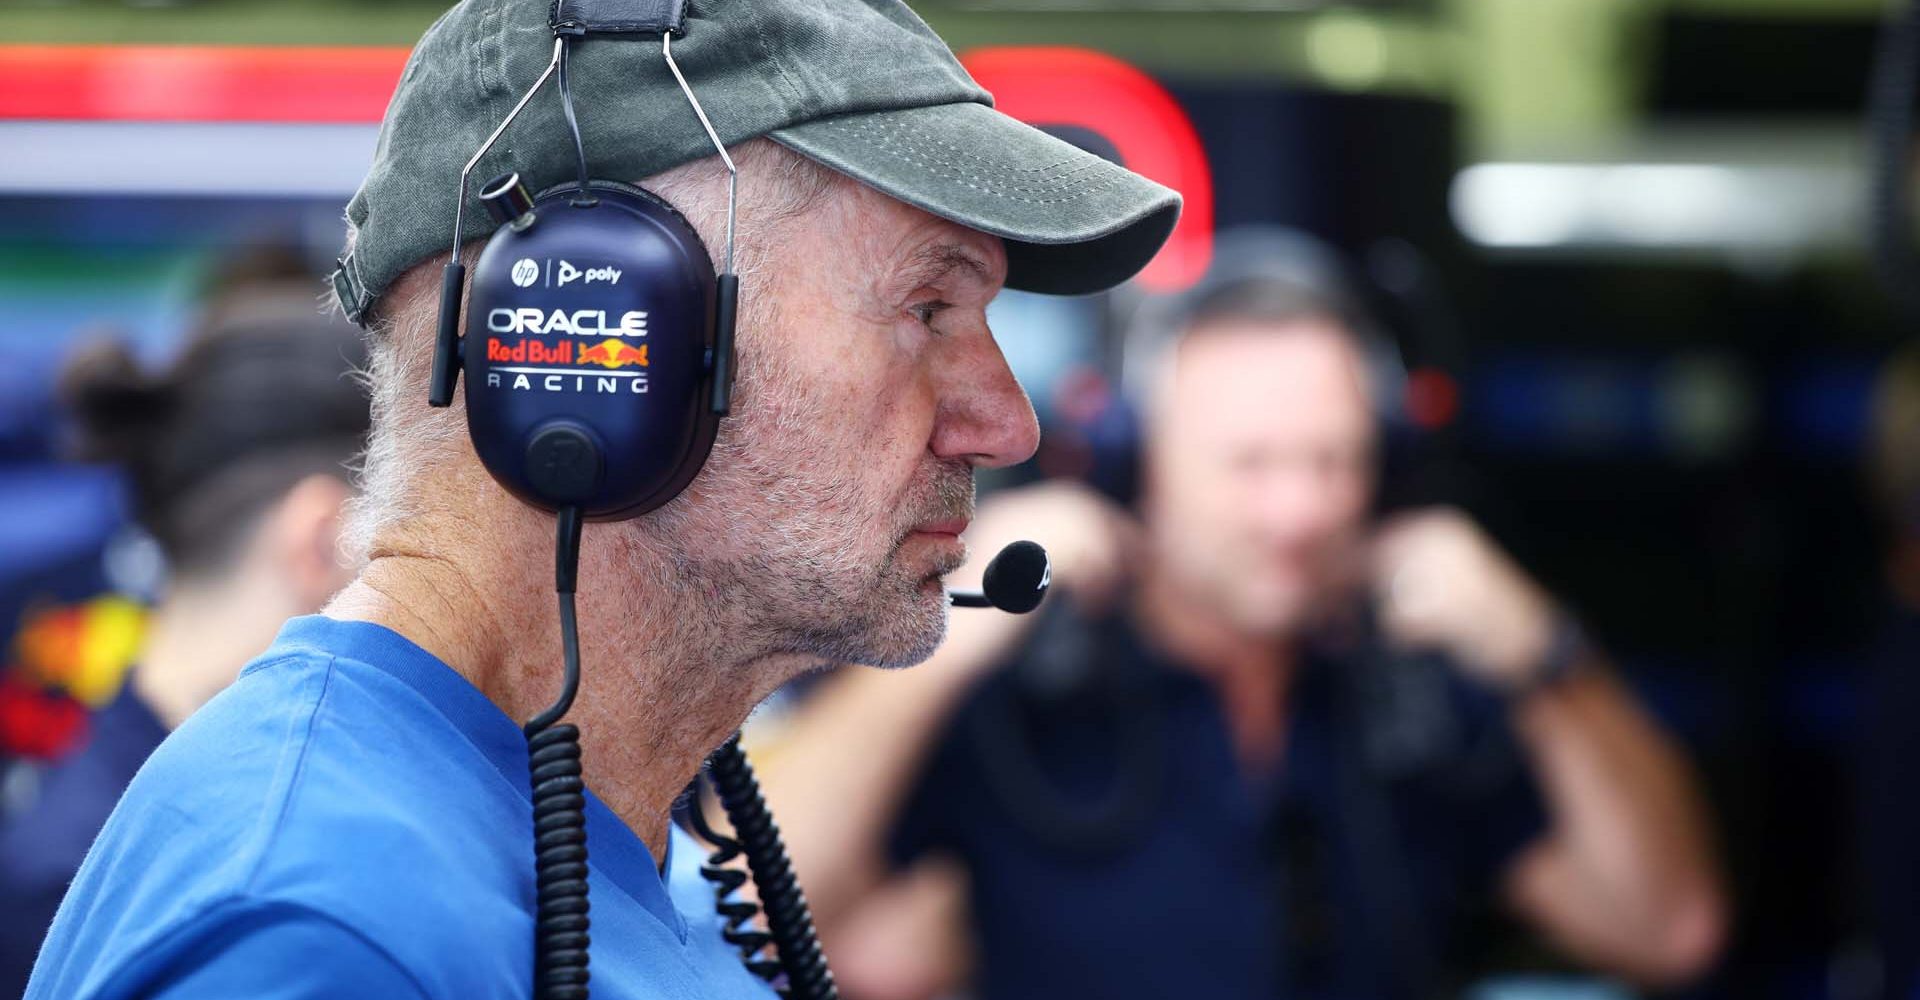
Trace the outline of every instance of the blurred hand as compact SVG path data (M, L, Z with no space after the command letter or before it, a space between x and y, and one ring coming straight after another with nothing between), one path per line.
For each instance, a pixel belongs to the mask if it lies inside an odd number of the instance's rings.
M996 493L981 504L974 522L963 535L969 551L968 563L950 577L949 585L957 589L978 588L985 566L1005 545L1025 538L1046 548L1051 564L1052 589L1068 591L1080 606L1099 610L1115 598L1125 582L1126 572L1138 547L1139 527L1127 512L1083 484L1061 480Z
M1378 601L1380 625L1390 643L1419 648L1437 648L1459 662L1473 677L1498 689L1511 690L1524 686L1541 666L1551 644L1555 610L1553 602L1465 513L1447 507L1404 514L1388 520L1375 537L1372 556L1372 581Z

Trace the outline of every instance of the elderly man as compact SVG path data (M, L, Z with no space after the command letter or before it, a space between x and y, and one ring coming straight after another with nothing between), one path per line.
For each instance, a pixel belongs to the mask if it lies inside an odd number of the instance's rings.
M769 756L768 784L849 996L896 999L937 995L952 949L940 919L955 860L965 876L976 993L987 1000L1065 996L1381 1000L1452 995L1475 968L1484 912L1501 903L1587 964L1644 982L1670 984L1696 977L1716 956L1726 918L1703 810L1685 760L1543 590L1461 513L1429 510L1369 524L1381 415L1391 403L1388 355L1326 251L1301 238L1223 242L1215 274L1141 323L1125 360L1144 417L1146 476L1138 519L1077 487L1053 483L989 499L970 535L982 554L1012 535L1047 544L1065 601L1041 619L969 618L925 667L902 676L847 670L823 683Z
M975 469L1022 461L1036 446L1036 419L985 325L984 307L1002 285L1077 292L1124 280L1158 249L1178 209L1173 193L998 115L939 40L898 0L695 0L673 49L741 169L739 388L709 461L683 494L646 517L587 527L578 576L584 681L570 717L583 731L593 912L592 985L596 997L765 996L720 935L711 895L671 843L670 808L704 759L770 690L823 662L914 663L937 645L946 621L942 575L960 563ZM370 176L347 212L355 233L335 286L349 314L372 321L375 420L356 525L368 562L323 616L295 620L236 684L170 737L131 786L66 898L36 970L29 997L510 997L531 995L534 879L527 755L517 724L550 702L560 676L550 516L520 504L490 480L465 441L460 412L425 408L438 275L458 166L507 113L554 45L544 1L468 0L444 15L417 47L388 113ZM663 62L657 33L648 41L591 37L574 56L573 91L595 176L633 179L677 204L713 249L723 246L725 176ZM535 188L568 179L572 152L553 104L535 102L507 137ZM663 5L633 2L636 18Z

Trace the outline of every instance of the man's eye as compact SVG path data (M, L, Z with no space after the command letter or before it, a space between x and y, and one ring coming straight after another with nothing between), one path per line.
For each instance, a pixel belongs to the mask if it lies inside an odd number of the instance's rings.
M922 324L931 327L932 319L938 314L951 307L951 303L939 300L933 300L909 306L909 312Z

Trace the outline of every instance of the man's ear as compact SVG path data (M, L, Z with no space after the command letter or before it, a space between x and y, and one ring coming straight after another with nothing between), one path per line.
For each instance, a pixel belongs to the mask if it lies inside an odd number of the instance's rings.
M353 576L341 556L339 541L343 507L351 495L351 488L339 477L325 473L308 476L294 485L270 514L265 526L264 553L276 563L275 569L303 615L316 611Z

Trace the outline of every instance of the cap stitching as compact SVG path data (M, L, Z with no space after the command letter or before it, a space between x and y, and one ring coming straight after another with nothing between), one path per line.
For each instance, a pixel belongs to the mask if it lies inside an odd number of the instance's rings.
M507 27L500 17L501 11L497 5L482 11L475 45L472 50L475 78L483 98L500 92L504 87L504 81L498 65L503 59L504 48L500 35Z
M1012 184L995 185L988 173L976 168L993 167L992 173L1006 173L1021 172L1023 168L1008 167L1002 170L999 165L955 150L957 158L965 160L976 169L969 172L956 163L947 162L934 164L952 176L970 178L984 182L989 186L1014 191L1037 192L1050 192L1065 189L1066 183ZM857 129L867 134L865 138L885 148L903 149L923 155L929 155L931 151L911 138L897 131L882 129L877 135L872 127L835 124L842 131ZM1073 170L1037 180L1063 182L1071 179L1077 171L1086 169L1087 165L1081 164ZM1045 168L1051 170L1060 166L1065 161L1059 161Z
M1034 190L1025 188L996 188L990 185L977 184L964 178L979 176L957 173L944 169L942 165L922 157L901 153L895 153L908 162L928 168L938 175L957 181L972 189L995 197L1031 205L1049 205L1077 201L1106 189L1121 180L1123 175L1115 175L1103 181L1084 187L1069 197L1053 198L1031 198L1007 192L1022 190Z
M1026 204L1041 205L1056 204L1079 200L1117 184L1128 176L1125 171L1115 171L1103 179L1080 187L1072 196L1059 198L1028 198L1011 192L1048 193L1073 190L1071 182L1041 186L995 185L984 174L953 169L951 165L937 162L927 157L922 149L908 141L881 135L879 145L892 148L894 153L907 161L929 169L938 175L959 181L974 190ZM1106 162L1095 157L1092 163L1082 165L1057 177L1064 182L1072 179L1074 174ZM837 123L831 123L836 127L844 127Z
M803 95L799 87L790 77L786 68L774 54L774 49L768 37L765 19L751 16L748 19L753 28L754 36L760 47L762 59L773 68L775 78L786 91L786 110L789 115L799 112L803 101Z
M956 144L933 135L920 135L914 132L905 141L911 143L929 143L948 149L956 156L969 159L976 163L988 164L989 161ZM1096 169L1103 166L1112 167L1111 162L1092 154L1087 154L1085 159L1075 165L1073 169L1057 176L1065 177L1083 170ZM1064 158L1039 167L1027 168L997 168L1007 172L1034 172L1048 170L1075 161ZM875 121L864 124L898 133L905 133L904 129L897 122Z
M950 156L942 158L963 160L977 168L987 168L987 173L977 172L963 175L991 183L988 174L1031 172L1032 168L1001 167L998 163L976 156L957 146L931 137L917 137L895 126L874 122L868 128L878 127L885 132L880 138L882 143L891 142L919 152L930 152L925 144L930 142L947 150ZM1000 186L1013 191L1046 192L1064 190L1084 172L1113 166L1103 159L1089 155L1086 159L1065 170L1043 179L1054 183L1025 185L1009 184ZM1046 170L1053 170L1071 161L1061 160L1045 166ZM1116 170L1113 176L1117 177L1123 172Z
M907 130L895 123L852 118L823 122L828 126L841 130L879 131L892 135L905 135ZM1049 172L1073 161L1066 159L1061 159L1052 162L1031 167L995 167L999 172L1008 173L1033 174ZM952 151L955 155L977 164L987 164L991 162L953 144L930 136L923 136L925 141L934 143ZM1094 164L1083 163L1076 165L1075 170L1088 169ZM911 138L901 138L900 142L912 146L915 140ZM1096 163L1107 162L1094 156Z

